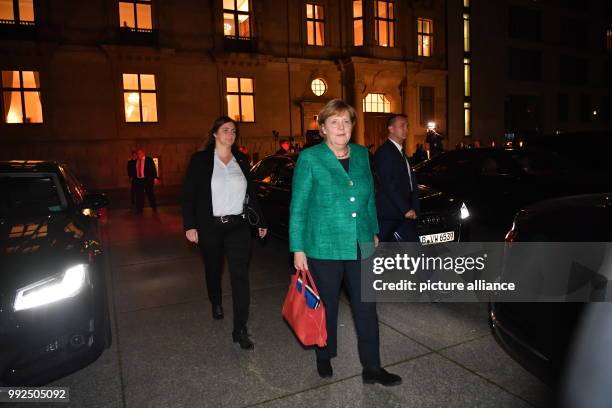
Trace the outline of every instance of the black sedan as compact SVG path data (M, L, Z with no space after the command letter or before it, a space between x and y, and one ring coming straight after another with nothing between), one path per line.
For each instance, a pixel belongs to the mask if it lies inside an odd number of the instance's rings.
M105 266L98 228L97 210L107 205L106 196L98 194L88 194L66 166L53 162L31 161L10 161L0 163L0 383L31 385L43 384L81 368L95 360L112 342L107 298Z
M477 148L450 151L418 165L414 169L419 181L436 189L453 194L457 199L467 202L474 213L472 223L491 231L491 236L482 237L474 225L472 240L499 237L493 240L501 240L508 229L515 213L521 208L532 203L551 198L577 194L606 192L612 182L608 176L603 175L599 176L582 174L581 169L574 167L562 156L542 150Z
M257 187L257 195L272 234L284 238L288 237L289 217L289 207L291 199L291 192L293 172L297 159L297 155L273 155L263 159L252 168L252 177ZM451 196L419 184L419 195L421 211L419 215L417 231L423 244L433 244L444 242L465 240L470 211L465 203L458 201Z
M526 368L544 381L552 385L556 385L567 357L576 326L580 320L585 303L514 303L493 301L490 305L490 322L494 335L502 347L514 358ZM612 193L574 196L544 201L527 207L518 212L511 229L506 236L506 242L568 242L572 243L589 242L603 243L612 241ZM538 276L540 265L534 265L525 275ZM579 279L589 279L587 272L582 271Z

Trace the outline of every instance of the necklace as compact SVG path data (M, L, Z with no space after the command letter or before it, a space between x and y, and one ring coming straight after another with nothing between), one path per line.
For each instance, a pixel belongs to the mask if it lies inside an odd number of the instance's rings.
M337 155L334 151L335 157L340 160L345 159L350 157L351 150L350 152L350 146L347 146L347 151L346 153L342 155Z

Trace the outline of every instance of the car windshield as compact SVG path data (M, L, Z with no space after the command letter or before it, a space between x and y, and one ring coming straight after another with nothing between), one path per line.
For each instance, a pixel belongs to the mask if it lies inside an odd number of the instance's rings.
M40 173L32 174L25 174L5 173L0 175L0 216L4 217L14 215L44 215L52 213L64 211L67 207L66 199L62 191L57 175L52 173L44 174Z
M569 167L565 159L562 157L555 154L543 152L530 152L524 151L511 154L513 158L521 168L528 174L535 175L560 175L568 172Z

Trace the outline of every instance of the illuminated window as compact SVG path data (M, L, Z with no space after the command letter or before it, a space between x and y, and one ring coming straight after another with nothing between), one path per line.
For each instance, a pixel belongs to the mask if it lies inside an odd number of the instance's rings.
M324 6L312 4L306 4L306 17L307 39L307 45L325 46L325 38L324 34L325 28L325 21Z
M375 39L376 45L386 47L395 47L394 36L394 28L395 24L394 15L394 4L392 1L384 0L377 0L374 2L375 8Z
M127 74L123 73L123 80L124 104L126 122L158 122L157 114L156 91L155 75L149 74Z
M251 30L251 24L249 0L223 0L223 12L224 36L235 39L246 40L250 40L252 35Z
M364 42L363 17L363 0L354 0L353 3L353 44L356 46L362 46Z
M471 136L471 103L469 102L464 102L464 135L467 136Z
M327 90L327 86L324 80L317 78L318 79L314 79L311 83L311 89L313 93L317 96L320 96L324 94Z
M145 32L151 32L153 28L152 23L151 0L134 0L130 1L119 1L119 22L121 28L128 29L132 31Z
M40 86L39 73L35 71L2 71L3 116L5 122L10 124L17 123L43 123L43 118L41 100L41 91Z
M363 100L363 112L391 112L390 103L385 94L379 93L369 93Z
M466 97L470 97L471 95L471 60L468 58L464 58L464 96Z
M417 22L418 54L420 56L424 56L428 57L433 55L433 21L429 19L418 18Z
M608 28L606 31L606 50L608 51L612 51L612 28Z
M426 126L428 122L435 121L434 108L434 87L419 87L420 101L420 123L422 126Z
M463 0L463 6L467 8L471 7L470 6L470 0Z
M470 52L470 15L464 12L463 17L463 22L464 44L464 52Z
M34 11L33 0L0 0L0 24L11 24L34 25Z
M227 112L229 117L238 122L255 122L254 107L254 80L251 78L235 78L226 78L226 86Z

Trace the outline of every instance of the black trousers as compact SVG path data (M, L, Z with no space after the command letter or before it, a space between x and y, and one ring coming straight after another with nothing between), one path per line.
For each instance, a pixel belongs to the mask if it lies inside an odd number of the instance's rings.
M250 227L246 220L239 220L223 224L215 222L214 227L198 231L199 247L205 266L205 273L208 295L212 305L222 305L222 276L224 259L227 258L231 284L234 320L234 331L238 331L246 325L249 313L250 297L250 289L248 271L251 243Z
M327 346L322 348L316 348L317 359L330 359L337 356L337 321L340 291L343 284L347 290L350 300L351 308L357 332L359 359L364 368L380 368L379 339L379 329L375 302L361 302L361 281L360 260L323 260L308 258L308 266L325 306L326 316Z
M135 208L136 202L136 190L137 192L136 180L137 179L133 178L130 183L131 184L130 189L130 202L132 207Z
M144 197L145 193L146 193L149 204L151 208L156 209L157 206L154 191L154 180L135 178L136 188L136 206L137 210L141 211L144 207Z

